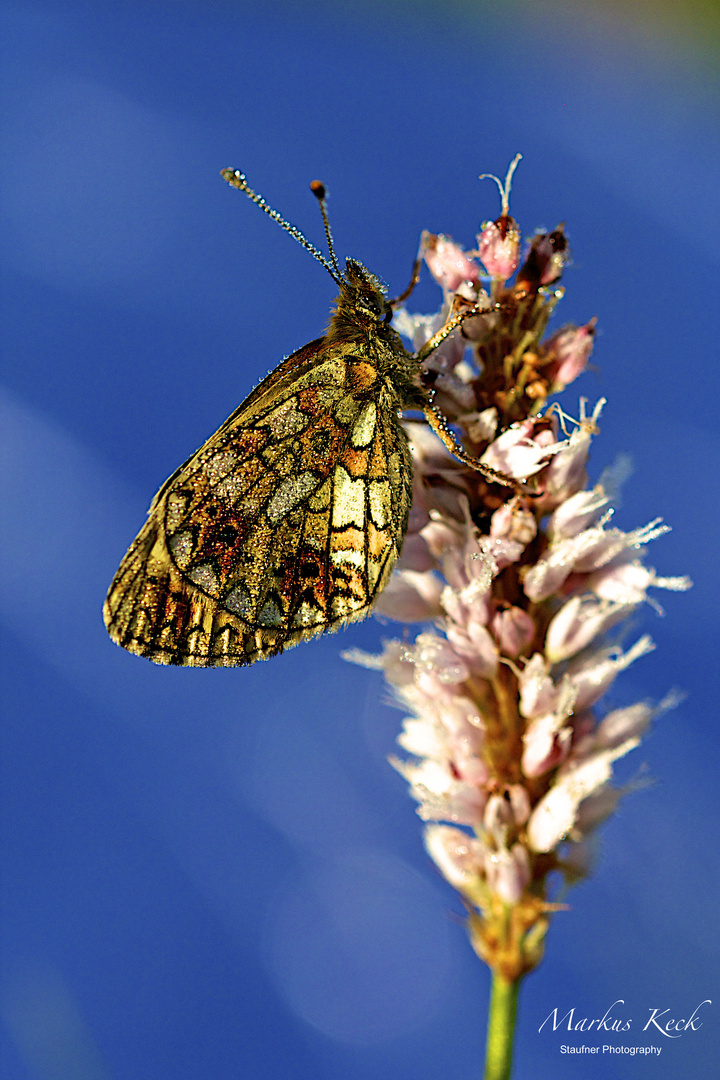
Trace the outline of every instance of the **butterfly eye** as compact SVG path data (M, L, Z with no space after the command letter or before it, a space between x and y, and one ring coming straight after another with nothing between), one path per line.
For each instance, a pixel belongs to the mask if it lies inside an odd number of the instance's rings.
M366 302L366 308L373 316L379 320L384 317L385 309L385 304L375 296L368 296Z

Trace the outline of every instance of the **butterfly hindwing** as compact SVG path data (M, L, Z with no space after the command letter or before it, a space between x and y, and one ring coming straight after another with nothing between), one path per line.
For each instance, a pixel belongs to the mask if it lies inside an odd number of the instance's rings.
M386 583L402 545L411 497L411 465L406 437L397 415L402 403L392 379L367 349L360 356L354 344L318 339L291 356L255 390L210 440L168 480L151 505L148 520L123 560L106 599L105 618L111 637L124 647L160 663L206 666L242 665L271 656L304 639L364 616Z

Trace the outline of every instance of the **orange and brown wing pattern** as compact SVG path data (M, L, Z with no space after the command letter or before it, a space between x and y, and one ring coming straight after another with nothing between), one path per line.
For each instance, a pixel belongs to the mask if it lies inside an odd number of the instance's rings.
M125 648L160 663L200 666L235 666L270 657L304 639L364 616L386 583L403 543L411 497L411 465L407 442L396 412L400 405L393 385L367 356L357 357L354 345L320 340L295 353L264 381L217 432L161 489L150 508L148 520L126 555L109 590L103 614L111 637Z

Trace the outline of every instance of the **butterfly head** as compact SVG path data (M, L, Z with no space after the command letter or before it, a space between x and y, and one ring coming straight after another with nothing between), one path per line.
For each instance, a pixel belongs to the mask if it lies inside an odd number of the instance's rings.
M378 278L355 260L347 259L345 275L337 279L340 289L327 333L328 339L332 341L365 341L369 337L394 335L388 325L392 317L393 309Z
M392 304L387 300L385 290L378 278L355 259L346 259L345 272L341 270L335 250L328 216L325 186L319 181L314 181L310 187L319 203L324 224L330 259L324 263L333 278L340 287L340 293L330 327L330 337L352 339L366 334L389 322L392 317Z
M342 301L353 308L358 314L378 323L389 322L392 316L392 308L386 297L385 290L378 278L357 261L352 259L347 259L341 297Z

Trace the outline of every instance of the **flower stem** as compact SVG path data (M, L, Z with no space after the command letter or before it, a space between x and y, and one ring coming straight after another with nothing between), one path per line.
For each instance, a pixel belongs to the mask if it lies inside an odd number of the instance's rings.
M516 1014L518 991L521 979L508 980L498 973L493 971L493 977L489 1013L486 1052L486 1066L484 1080L509 1080L511 1069L512 1051Z

